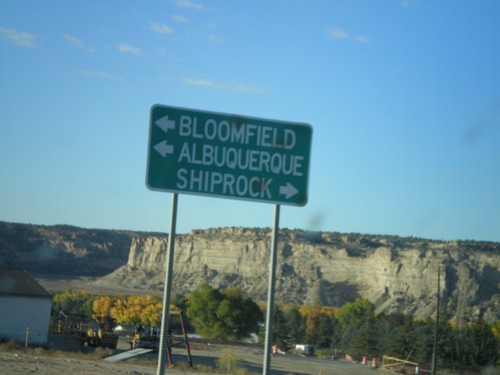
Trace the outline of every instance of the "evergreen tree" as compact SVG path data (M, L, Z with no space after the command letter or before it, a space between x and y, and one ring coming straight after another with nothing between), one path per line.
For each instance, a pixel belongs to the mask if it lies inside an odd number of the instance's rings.
M287 328L287 322L286 317L282 309L278 304L275 307L273 323L273 343L276 343L281 350L286 350L290 349L291 345L290 334ZM265 329L262 329L263 333L265 333ZM265 340L262 336L261 341Z
M490 364L495 364L499 357L499 351L500 349L498 341L493 332L492 327L482 320L478 321L467 325L464 332L464 362L465 366L480 367Z
M291 343L303 343L305 339L305 320L301 314L300 314L297 306L291 306L284 312L284 316L286 320L285 328L288 333Z
M320 329L321 307L319 300L309 307L306 319L306 343L316 345L321 341L320 337L321 335L319 329Z
M407 358L411 360L414 359L414 354L416 351L417 344L416 331L411 317L405 316L401 314L392 314L385 317L384 322L385 330L384 335L380 336L385 338L385 345L381 345L384 352L391 356L399 358Z
M432 356L435 321L429 318L419 321L414 322L414 330L415 344L414 361L422 365L426 364L430 366Z
M325 314L321 314L319 321L319 330L318 328L319 333L318 340L316 343L319 347L329 348L332 346L333 326L333 318Z
M444 317L440 320L438 333L437 352L437 365L440 367L444 367L448 366L455 367L458 363L457 353L457 349L458 337L457 330L452 327L446 316L442 316Z
M377 341L378 321L375 316L375 307L371 302L365 299L357 299L352 303L348 303L343 306L337 311L336 316L341 333L341 348L345 353L353 355L370 355L376 353Z
M263 316L262 312L256 303L251 300L240 288L229 288L222 291L223 299L217 310L217 316L222 323L222 328L226 333L226 338L235 340L246 337L252 333L258 332L258 323L263 321Z

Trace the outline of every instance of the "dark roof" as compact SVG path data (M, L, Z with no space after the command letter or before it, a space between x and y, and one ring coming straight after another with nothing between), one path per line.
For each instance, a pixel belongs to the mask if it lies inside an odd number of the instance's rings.
M0 268L0 296L22 296L39 297L52 298L50 294L35 280L23 269L6 269Z

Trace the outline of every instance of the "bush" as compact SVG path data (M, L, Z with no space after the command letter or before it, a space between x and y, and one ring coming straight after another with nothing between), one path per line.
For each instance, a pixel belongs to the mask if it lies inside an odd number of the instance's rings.
M237 369L240 362L240 360L234 352L227 352L222 354L216 362L217 368L219 371L225 373L236 372Z
M4 341L0 342L0 352L11 352L20 351L24 350L24 346L19 342L11 340L7 341Z
M236 371L235 375L258 375L258 373L252 372L248 370L242 368L238 368Z

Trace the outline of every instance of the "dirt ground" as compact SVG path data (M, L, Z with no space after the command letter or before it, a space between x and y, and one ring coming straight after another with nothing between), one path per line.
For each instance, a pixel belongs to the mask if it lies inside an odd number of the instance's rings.
M34 374L55 375L69 374L74 375L128 375L132 374L157 375L157 365L158 353L147 354L137 359L115 362L109 362L102 359L85 359L81 353L66 353L57 355L34 351L27 353L20 351L13 352L0 352L0 374L5 375ZM185 349L175 348L173 352L174 367L170 368L167 363L165 374L199 375L206 373L207 366L214 367L216 359L223 353L232 352L240 359L240 367L255 374L262 374L263 351L260 349L219 345L207 345L203 347L194 347L192 351L193 369L189 367ZM286 354L273 356L271 360L271 375L327 375L332 374L339 375L374 375L375 371L366 366L356 363L306 357ZM119 348L116 352L122 351L127 348Z

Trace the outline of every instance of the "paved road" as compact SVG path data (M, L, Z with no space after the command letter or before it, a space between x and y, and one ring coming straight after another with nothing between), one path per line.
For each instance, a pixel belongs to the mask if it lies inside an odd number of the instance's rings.
M376 375L377 371L372 369L368 366L342 360L334 360L288 354L283 355L279 354L271 357L271 368L270 375ZM191 350L193 365L202 365L216 367L216 360L225 353L231 352L237 356L240 360L240 366L246 368L254 373L261 374L263 365L263 349L249 346L234 346L214 344L201 344L195 343L192 352ZM188 364L186 348L180 347L173 347L173 360L175 364L183 364L182 368L186 371L185 374L189 374L185 366ZM147 362L152 363L158 359L158 353L154 352L139 357ZM119 349L124 350L129 348L119 341ZM170 371L167 367L166 373L176 373L176 368Z
M290 355L284 355L286 356L274 357L272 358L271 365L272 370L281 370L275 374L283 373L288 374L292 372L295 374L318 374L327 375L331 374L346 375L374 375L375 371L368 366L364 366L360 364L346 361L322 359L309 357L305 357Z
M287 354L285 355L276 355L271 358L271 375L368 375L375 375L376 371L367 366L347 361L339 360L333 360ZM240 347L233 347L214 345L209 350L201 349L192 350L193 364L202 364L211 366L215 366L215 360L222 354L226 352L234 352L241 361L241 365L251 371L260 374L262 373L263 361L263 351L259 349ZM174 349L174 362L181 361L187 362L187 358L181 349Z

